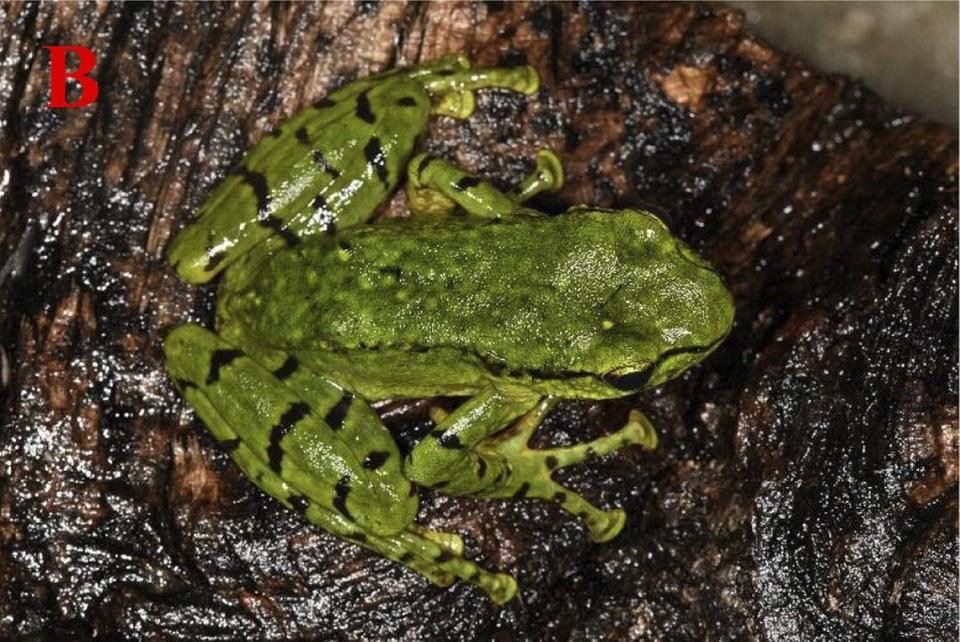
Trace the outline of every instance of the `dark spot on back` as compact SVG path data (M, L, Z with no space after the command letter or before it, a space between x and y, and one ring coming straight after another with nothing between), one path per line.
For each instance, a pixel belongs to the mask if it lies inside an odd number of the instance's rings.
M545 464L548 469L552 470L556 468L558 464L558 461L556 457L552 455L548 455L545 459Z
M374 168L379 179L386 185L388 181L388 170L386 166L386 161L382 146L379 138L374 136L368 142L364 149L365 158Z
M281 441L295 426L301 420L311 411L308 404L301 402L295 402L290 405L271 430L269 444L267 449L269 468L279 475L281 469L283 455Z
M295 132L295 136L298 141L303 144L308 145L310 144L309 137L307 131L305 127L299 127Z
M278 369L273 372L274 376L281 381L285 380L295 373L299 366L298 360L294 356L290 355Z
M324 419L327 424L335 431L341 429L353 398L353 395L349 393L344 393L335 405L329 410Z
M405 107L412 107L417 105L416 100L412 97L408 96L405 96L396 101L397 105Z
M389 266L385 267L382 267L378 270L380 273L394 276L395 279L399 281L402 275L402 268L395 266Z
M376 119L374 114L371 109L370 103L367 94L369 90L360 93L356 100L355 115L361 120L369 124L373 124Z
M564 503L566 500L566 494L563 492L557 492L552 496L552 500L558 503Z
M241 350L235 349L217 349L211 355L207 378L206 379L206 385L211 385L217 382L220 376L220 369L229 365L233 361L244 354Z
M363 467L370 470L376 470L383 466L383 465L389 457L389 453L385 451L371 451L367 456L362 463Z
M447 562L453 559L453 554L446 550L442 550L434 559L435 563L440 564Z

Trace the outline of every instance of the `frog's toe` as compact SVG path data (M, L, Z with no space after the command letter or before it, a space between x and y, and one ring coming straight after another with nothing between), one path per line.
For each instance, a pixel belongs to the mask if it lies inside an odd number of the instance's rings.
M493 575L489 586L486 590L488 595L493 602L499 605L503 605L513 599L517 591L517 582L512 576L505 574L499 573Z
M617 536L622 530L626 521L626 514L624 510L620 509L613 509L603 513L606 519L599 523L596 528L590 530L591 539L595 542L602 543L610 540Z

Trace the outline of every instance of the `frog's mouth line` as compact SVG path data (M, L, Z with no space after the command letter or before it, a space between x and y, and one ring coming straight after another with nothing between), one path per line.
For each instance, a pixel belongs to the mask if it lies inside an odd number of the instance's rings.
M698 345L673 348L664 352L653 362L641 370L633 373L609 378L603 375L582 371L567 371L560 373L552 372L536 369L517 369L507 370L503 365L492 362L477 353L473 354L479 360L490 374L496 377L516 377L529 376L536 379L551 379L568 380L584 378L588 378L605 383L621 390L628 391L640 390L648 382L650 378L667 359L686 354L706 354L712 351L725 339L725 335L704 346Z
M687 346L669 349L661 354L656 361L641 370L626 375L622 375L610 378L601 377L607 384L624 391L640 390L647 384L652 376L667 359L686 354L705 354L711 352L726 336L722 336L705 346Z

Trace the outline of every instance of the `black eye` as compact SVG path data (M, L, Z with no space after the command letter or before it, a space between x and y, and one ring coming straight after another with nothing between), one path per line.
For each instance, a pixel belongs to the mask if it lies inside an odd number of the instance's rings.
M648 381L655 370L655 364L651 364L642 370L637 371L624 374L608 374L603 377L604 381L615 388L626 391L640 390Z
M674 228L674 223L672 215L664 208L654 203L644 202L642 206L644 210L656 216L672 231Z

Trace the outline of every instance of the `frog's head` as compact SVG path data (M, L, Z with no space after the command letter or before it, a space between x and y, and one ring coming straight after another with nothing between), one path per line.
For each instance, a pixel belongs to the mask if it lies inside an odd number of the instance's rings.
M734 313L732 297L718 275L709 264L673 235L658 217L646 211L619 212L615 225L623 227L615 232L623 236L616 246L623 277L617 286L608 293L599 313L600 336L591 349L583 354L582 366L619 394L656 386L674 377L703 359L719 345L731 329Z

